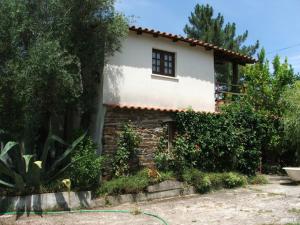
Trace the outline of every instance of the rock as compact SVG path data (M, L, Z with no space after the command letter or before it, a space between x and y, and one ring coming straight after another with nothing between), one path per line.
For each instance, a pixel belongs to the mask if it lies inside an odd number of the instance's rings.
M157 192L165 191L169 190L182 189L184 188L184 184L180 182L171 180L167 180L162 182L161 183L150 186L147 187L147 191L150 193Z

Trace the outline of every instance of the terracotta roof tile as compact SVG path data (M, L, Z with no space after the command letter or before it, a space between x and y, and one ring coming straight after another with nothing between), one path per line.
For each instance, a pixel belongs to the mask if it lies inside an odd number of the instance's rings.
M178 109L166 108L150 106L139 106L129 105L111 104L103 104L112 108L126 109L143 110L149 110L165 112L184 112L188 110L189 109ZM217 113L215 112L206 112L208 113ZM206 111L198 111L200 112L204 112Z
M249 56L223 48L217 46L210 43L207 43L201 40L198 40L181 36L159 31L154 31L156 30L146 28L131 26L128 30L135 31L141 33L146 33L163 37L171 39L175 39L184 42L204 47L213 49L215 51L215 55L226 58L226 57L230 60L238 61L237 62L242 64L249 63L255 63L256 61L255 59Z

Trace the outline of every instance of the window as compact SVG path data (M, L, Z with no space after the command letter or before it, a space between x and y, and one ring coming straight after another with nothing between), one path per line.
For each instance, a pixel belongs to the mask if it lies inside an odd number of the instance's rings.
M153 49L152 54L152 72L153 74L157 74L174 77L175 75L175 54L173 53L159 50Z

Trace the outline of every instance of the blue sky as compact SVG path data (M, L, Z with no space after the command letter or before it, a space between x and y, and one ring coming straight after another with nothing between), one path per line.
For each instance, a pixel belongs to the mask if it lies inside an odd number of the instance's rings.
M300 1L298 0L203 0L199 1L193 0L117 0L116 8L128 16L133 16L134 25L141 26L171 33L183 35L183 27L188 21L188 17L197 3L204 4L208 3L213 6L215 13L220 12L224 15L225 22L235 22L237 25L237 32L241 33L247 29L249 32L248 43L254 43L257 39L268 53L267 57L271 60L275 54L279 54L283 58L288 56L289 63L293 65L295 71L300 72ZM292 46L292 48L280 51L278 50Z

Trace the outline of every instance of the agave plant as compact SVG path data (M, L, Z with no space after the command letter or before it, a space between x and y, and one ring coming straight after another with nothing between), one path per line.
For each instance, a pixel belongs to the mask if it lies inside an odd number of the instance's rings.
M43 184L47 183L53 180L63 173L72 163L62 164L67 160L65 160L72 152L76 147L84 138L85 134L76 139L71 145L67 145L63 140L56 136L50 133L44 145L43 151L40 159L35 155L23 154L22 148L15 142L9 142L1 149L0 156L0 185L8 188L12 188L18 191L23 191L27 188L36 188ZM51 149L55 144L56 142L65 146L66 146L66 150L50 165L47 164L48 154ZM14 150L15 150L13 156L13 160L9 153Z

